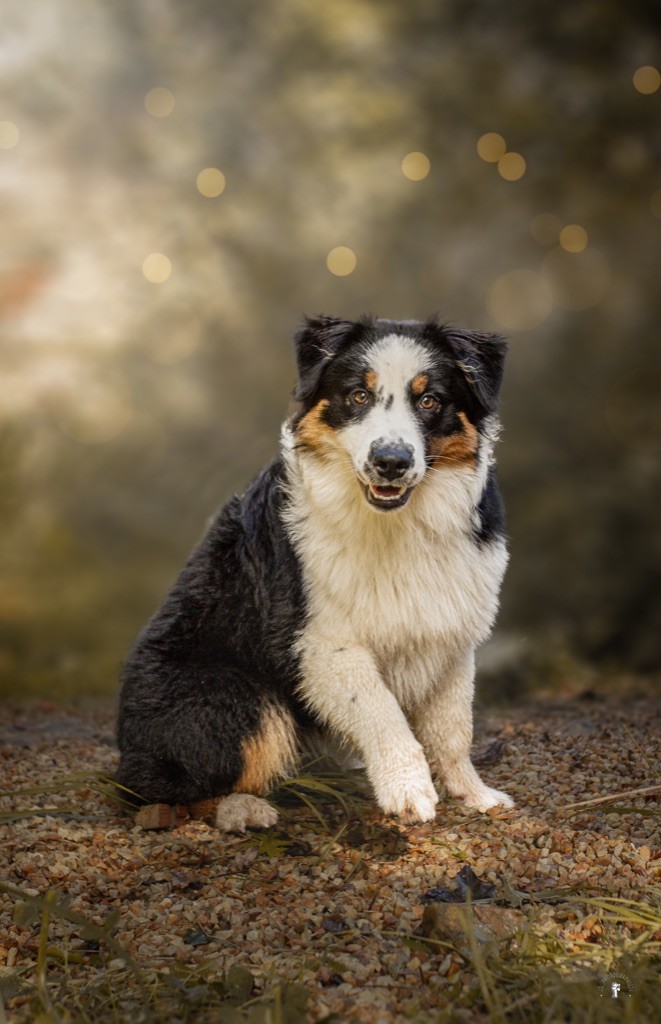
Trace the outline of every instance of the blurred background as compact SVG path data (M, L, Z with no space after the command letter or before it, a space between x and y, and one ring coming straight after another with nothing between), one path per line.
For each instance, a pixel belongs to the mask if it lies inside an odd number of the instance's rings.
M212 513L274 453L295 378L291 336L303 311L419 319L437 310L444 319L510 336L499 466L509 514L512 557L497 634L485 653L485 668L511 689L559 685L576 676L651 675L657 667L661 578L659 435L659 298L661 66L654 6L633 0L511 0L507 5L463 0L252 0L4 0L0 46L0 353L0 687L5 696L112 695L128 645L169 586Z

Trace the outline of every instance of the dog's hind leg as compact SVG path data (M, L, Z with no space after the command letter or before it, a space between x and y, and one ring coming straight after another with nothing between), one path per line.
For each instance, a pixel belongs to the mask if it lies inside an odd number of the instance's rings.
M192 816L210 821L223 831L242 832L249 828L268 828L278 821L278 811L262 796L267 793L277 779L285 777L297 761L298 756L295 731L291 715L282 709L271 705L263 714L257 731L242 742L241 754L243 769L230 795L196 802L190 806Z
M249 827L267 827L277 820L277 813L263 798L276 782L290 772L298 759L298 740L293 716L287 707L275 697L262 697L261 705L250 690L245 677L227 673L224 687L198 687L193 699L170 708L165 715L152 717L146 726L143 709L127 707L119 739L122 753L116 781L140 796L146 804L178 805L188 808L193 816L210 822L227 831L242 831Z

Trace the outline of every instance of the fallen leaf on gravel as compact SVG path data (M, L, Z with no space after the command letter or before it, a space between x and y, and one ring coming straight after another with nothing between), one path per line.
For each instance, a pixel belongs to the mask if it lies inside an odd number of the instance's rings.
M463 955L468 955L470 951L470 943L468 937L471 931L478 942L489 942L492 938L491 933L480 928L471 912L471 908L454 904L433 904L425 907L421 926L423 937L438 939L448 942Z
M479 878L469 865L465 865L453 879L456 884L454 890L441 886L431 887L421 898L421 903L458 903L467 902L468 898L472 900L491 899L496 896L496 890L494 885Z
M248 969L241 966L233 966L226 973L223 980L226 993L228 998L240 1004L249 999L254 988L255 980L252 974Z
M422 923L422 933L427 938L434 938L449 941L462 955L470 952L470 937L471 933L478 942L483 943L494 941L500 942L513 936L526 918L521 912L492 905L471 907L454 904L432 904L425 907Z
M475 755L472 759L473 764L477 767L483 767L495 765L501 760L505 749L503 742L499 740L495 740L481 752Z
M339 915L333 915L323 919L322 924L322 928L326 931L332 933L338 933L347 930L347 924L344 918Z
M190 929L183 934L183 942L189 945L198 946L204 945L212 941L212 937L208 935L203 929Z

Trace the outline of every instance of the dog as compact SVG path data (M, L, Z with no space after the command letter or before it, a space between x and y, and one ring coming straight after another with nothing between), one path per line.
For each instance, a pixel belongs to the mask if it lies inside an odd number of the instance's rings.
M499 336L453 328L432 317L425 322L309 316L295 335L298 411L283 425L279 454L245 490L222 507L161 606L136 641L123 671L118 724L119 782L146 802L208 808L219 828L232 831L274 825L278 813L264 798L275 784L294 770L303 752L324 749L342 765L362 763L381 811L407 822L434 820L438 798L434 779L470 808L512 807L511 797L484 784L470 761L475 649L492 630L507 557L503 506L492 453L499 429L497 406L507 343Z

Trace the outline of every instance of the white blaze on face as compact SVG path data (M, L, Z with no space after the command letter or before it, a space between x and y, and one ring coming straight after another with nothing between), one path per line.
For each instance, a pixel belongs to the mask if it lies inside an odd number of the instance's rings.
M425 473L425 450L423 433L411 406L410 397L410 385L415 377L430 370L431 358L426 349L410 337L392 334L378 341L366 353L367 368L376 375L376 401L365 417L358 422L343 428L339 434L354 463L357 473L364 479L364 470L373 443L377 441L387 444L408 446L413 452L413 464L403 480L409 487L419 483Z

